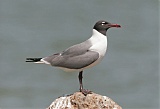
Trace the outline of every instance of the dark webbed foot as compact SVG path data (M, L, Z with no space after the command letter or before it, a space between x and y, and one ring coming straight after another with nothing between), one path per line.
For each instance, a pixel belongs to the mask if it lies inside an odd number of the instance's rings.
M83 89L79 91L81 92L86 96L88 94L92 94L92 91L88 90L89 89L85 90L87 89Z

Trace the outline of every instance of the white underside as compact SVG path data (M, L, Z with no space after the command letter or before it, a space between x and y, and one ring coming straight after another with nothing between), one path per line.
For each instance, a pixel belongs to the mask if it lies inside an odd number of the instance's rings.
M49 64L50 66L50 63L46 61L42 58L40 61L36 62L33 63L42 64Z

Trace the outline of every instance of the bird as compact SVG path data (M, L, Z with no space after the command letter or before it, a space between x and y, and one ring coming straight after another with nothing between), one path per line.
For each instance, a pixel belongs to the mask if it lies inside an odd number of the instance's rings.
M87 68L93 67L94 66L98 64L103 58L106 52L107 48L107 37L106 33L108 29L114 27L118 28L122 27L118 24L116 24L110 23L104 20L100 20L94 24L92 31L92 34L90 38L83 42L72 46L66 49L61 52L52 54L52 55L46 57L40 58L26 58L26 62L42 63L50 65L54 67L57 67L64 70L64 71L71 72L79 72L78 78L79 80L79 91L86 95L92 92L88 90L85 90L83 87L82 77L83 79L83 71Z

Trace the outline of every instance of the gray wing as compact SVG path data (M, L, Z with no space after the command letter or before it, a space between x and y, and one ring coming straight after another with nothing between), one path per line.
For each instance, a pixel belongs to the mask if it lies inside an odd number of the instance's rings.
M90 50L89 49L92 45L90 41L88 40L86 40L86 41L79 44L74 45L65 50L60 54L65 55L70 55L71 56L84 54L86 52L88 51L86 50Z
M88 40L79 44L77 44L73 46L72 46L60 53L54 54L51 56L44 58L42 59L45 61L46 61L52 65L52 66L61 67L72 69L80 69L89 65L96 61L99 57L99 53L93 51L89 51L89 49L92 45L90 41Z
M73 55L69 53L68 55L68 53L66 54L64 53L63 55L59 54L55 54L51 56L44 58L45 61L49 62L52 66L61 67L72 69L81 69L81 68L89 66L91 64L96 61L99 57L99 53L92 51L87 51L85 52L84 52L78 55Z

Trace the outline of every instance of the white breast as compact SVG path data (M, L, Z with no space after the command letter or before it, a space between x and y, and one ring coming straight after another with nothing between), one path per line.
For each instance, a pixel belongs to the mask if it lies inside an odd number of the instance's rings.
M96 30L93 29L93 34L91 38L89 40L92 44L93 46L90 47L89 50L94 51L99 53L99 59L90 65L84 68L83 69L92 67L99 63L101 61L105 54L107 49L107 36L104 36L104 35L100 33Z
M101 59L105 54L107 49L107 36L104 35L98 32L97 30L93 29L93 34L91 38L90 39L89 38L90 42L94 45L90 47L89 50L94 51L99 53Z

